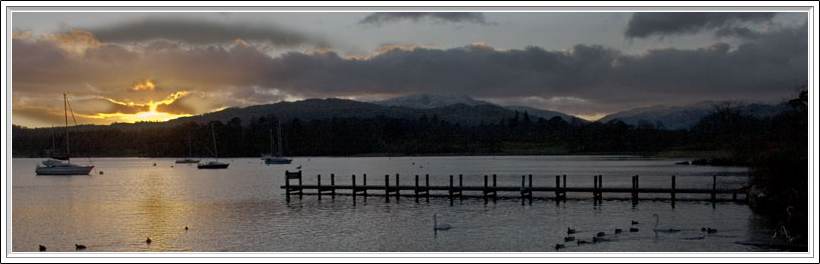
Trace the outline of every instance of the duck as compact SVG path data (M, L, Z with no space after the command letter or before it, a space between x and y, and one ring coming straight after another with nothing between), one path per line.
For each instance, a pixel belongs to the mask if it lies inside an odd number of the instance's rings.
M615 234L617 234L622 233L622 229L615 229Z
M87 248L85 245L77 244L75 244L75 249L78 250L83 250Z
M715 229L709 228L705 228L705 227L700 230L703 232L705 232L709 234L715 233L718 231Z
M631 225L635 225L639 224L639 222L632 220L631 221Z
M47 248L45 246L41 245L39 245L39 251L43 252L47 250Z
M606 235L606 233L604 232L598 232L596 235L596 237L601 237Z
M149 238L151 237L147 237L146 241L144 241L148 244L149 244L153 241Z
M577 244L579 245L581 244L585 244L590 243L584 240L577 240Z
M565 237L564 240L565 242L574 241L575 239L575 237L571 236L567 236L569 237Z
M563 244L556 244L555 247L556 250L563 248L565 248L565 245Z
M576 230L568 227L567 232L567 234L575 234L576 232Z
M632 226L629 230L629 232L637 232L640 230L637 228L632 228Z
M187 226L186 225L184 229L187 231L189 230L189 227Z

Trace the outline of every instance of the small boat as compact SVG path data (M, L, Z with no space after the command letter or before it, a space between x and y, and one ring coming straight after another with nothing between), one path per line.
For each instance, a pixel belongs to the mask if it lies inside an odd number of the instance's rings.
M41 164L36 167L35 171L37 175L88 175L94 167L93 165L86 166L82 165L72 164L70 161L69 134L67 114L68 110L68 103L66 95L64 93L64 107L66 123L66 154L64 157L65 162L61 161L62 157L59 159L52 158L44 160Z
M206 163L201 163L196 166L200 169L224 169L228 167L229 165L229 163L223 163L216 161L210 161Z
M216 141L215 136L215 134L213 130L213 126L211 126L213 140L215 149L214 152L216 161L210 161L206 163L200 163L197 165L198 169L225 169L231 164L227 163L222 163L218 161L218 154Z
M201 161L198 159L188 158L184 158L182 159L178 159L174 162L178 164L183 163L181 164L190 163L198 163ZM189 155L187 156L191 157L192 155L191 142L190 135L190 131L189 133Z
M273 146L273 142L272 129L269 131L271 139L271 154L264 155L261 159L263 159L267 165L278 164L291 164L292 159L282 157L282 149L281 124L277 120L278 128L278 141L279 151L274 152Z

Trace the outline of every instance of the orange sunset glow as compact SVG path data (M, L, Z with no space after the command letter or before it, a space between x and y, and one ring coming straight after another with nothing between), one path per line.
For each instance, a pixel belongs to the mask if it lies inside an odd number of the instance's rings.
M161 100L150 100L146 103L122 102L114 99L101 96L94 96L97 98L106 100L117 105L133 107L148 107L150 111L144 111L131 114L121 113L98 113L86 117L96 119L117 122L124 122L131 123L143 121L157 122L161 122L182 117L191 116L191 114L175 114L158 111L157 107L161 105L169 105L175 102L176 100L189 94L189 91L180 91L169 95ZM154 90L157 86L150 80L146 80L136 84L130 88L131 91L150 90Z

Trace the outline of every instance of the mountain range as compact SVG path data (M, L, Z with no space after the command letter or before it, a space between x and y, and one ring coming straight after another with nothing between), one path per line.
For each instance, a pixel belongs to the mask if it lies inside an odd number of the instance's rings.
M355 117L360 118L372 118L380 116L404 119L417 119L424 116L462 125L492 124L514 116L516 112L522 114L526 112L533 122L541 118L548 120L556 116L570 123L585 123L590 122L568 114L525 106L501 106L484 101L476 100L466 95L449 93L439 94L415 94L381 101L369 102L330 98L326 99L308 99L299 101L250 106L242 108L235 107L201 115L181 118L159 123L115 124L111 126L123 129L152 126L173 126L192 121L200 123L216 120L226 122L237 116L245 123L252 119L270 115L276 115L287 119L314 120ZM617 119L634 126L650 124L654 127L673 130L690 128L705 116L714 112L721 103L712 101L705 101L700 103L684 106L658 106L637 108L608 115L597 121L606 123ZM743 112L760 118L774 115L787 108L786 104L772 105L754 103L741 106Z

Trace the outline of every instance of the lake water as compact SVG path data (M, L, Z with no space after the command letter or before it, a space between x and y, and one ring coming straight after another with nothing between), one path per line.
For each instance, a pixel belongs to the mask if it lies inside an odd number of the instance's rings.
M740 167L684 166L673 164L686 159L655 159L627 156L484 156L480 157L457 157L295 158L291 165L266 165L258 158L219 159L232 164L226 170L198 170L195 165L177 164L170 158L110 158L78 159L73 162L96 165L90 176L36 176L33 169L43 159L12 159L12 252L37 252L39 244L46 245L49 251L74 252L74 244L85 244L88 252L142 252L147 251L204 252L555 252L555 243L563 244L568 226L577 230L576 238L590 241L597 232L605 231L610 241L592 244L567 243L561 251L590 252L734 252L757 251L762 249L734 243L738 241L758 241L772 236L771 221L753 214L746 204L727 202L679 201L673 209L669 201L642 200L635 206L628 200L612 199L595 206L589 194L571 194L569 201L555 205L551 193L537 193L533 204L521 205L515 194L485 205L482 198L466 198L451 205L446 197L433 196L429 203L406 197L386 203L383 196L357 197L355 205L350 195L324 196L306 195L302 200L295 196L287 203L282 189L285 170L294 170L301 165L306 184L315 184L317 173L322 175L324 184L329 184L329 175L334 172L337 184L350 184L350 175L368 174L368 185L383 184L385 174L391 174L390 185L394 184L394 174L400 173L402 185L414 185L413 175L430 174L431 185L448 185L450 174L464 174L464 185L483 185L483 175L498 174L498 186L521 186L521 175L534 174L534 186L553 186L557 174L566 174L568 186L592 186L594 175L604 175L604 187L631 186L630 175L640 175L640 187L669 187L671 175L677 175L678 188L711 188L713 175L718 175L718 188L743 186L748 182L747 169ZM433 232L433 214L437 214L438 222L452 225L449 231ZM676 233L654 233L655 213L659 214L657 227L681 229ZM704 236L701 227L715 228L720 232ZM624 229L624 233L613 235L615 228ZM621 197L604 193L604 199ZM627 232L630 227L640 228L638 232ZM146 245L146 236L154 242ZM632 227L631 220L640 222Z

